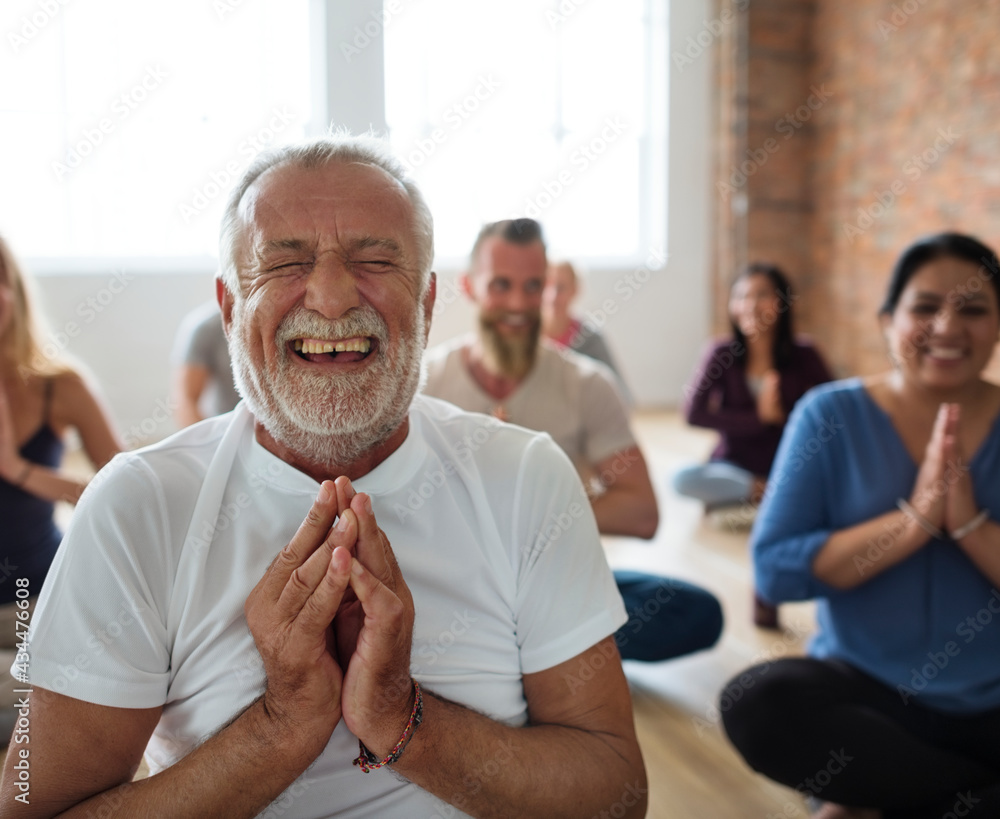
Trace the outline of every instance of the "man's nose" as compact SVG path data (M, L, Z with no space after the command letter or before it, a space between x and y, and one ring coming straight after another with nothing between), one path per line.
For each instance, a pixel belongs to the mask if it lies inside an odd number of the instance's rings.
M307 279L304 307L331 319L337 319L350 309L360 306L361 300L358 290L356 277L349 267L339 260L329 257L321 257L315 264Z
M529 293L523 289L513 288L508 294L506 308L512 312L524 312L539 309L541 300L540 294L536 293Z

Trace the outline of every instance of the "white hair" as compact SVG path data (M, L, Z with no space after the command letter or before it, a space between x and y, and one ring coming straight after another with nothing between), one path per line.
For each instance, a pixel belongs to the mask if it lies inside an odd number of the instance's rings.
M236 250L243 226L239 214L239 206L247 190L266 171L283 164L306 168L320 167L332 163L357 163L370 165L385 171L404 187L413 208L421 295L426 292L433 261L433 219L426 201L419 189L407 173L403 165L391 152L386 141L373 135L352 135L344 130L309 140L272 149L259 154L247 169L236 186L231 192L222 218L220 232L220 278L231 293L238 293Z

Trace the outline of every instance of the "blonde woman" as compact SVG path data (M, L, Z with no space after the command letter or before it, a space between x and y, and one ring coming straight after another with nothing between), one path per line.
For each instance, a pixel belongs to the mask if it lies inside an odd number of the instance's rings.
M31 597L36 597L62 536L54 521L54 505L59 500L75 503L87 483L62 472L63 438L68 429L75 429L93 466L99 469L122 448L107 412L93 390L75 369L65 362L48 358L43 354L39 318L32 311L30 284L5 241L0 237L0 525L4 547L0 551L0 642L13 636L13 629L2 626L4 608L13 608L17 588L26 588Z

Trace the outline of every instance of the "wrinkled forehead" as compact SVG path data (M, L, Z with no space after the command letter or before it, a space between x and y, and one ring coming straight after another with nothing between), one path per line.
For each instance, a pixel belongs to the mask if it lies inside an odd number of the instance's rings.
M286 163L267 170L249 186L239 205L240 241L244 252L254 253L267 242L292 240L306 243L333 244L365 238L391 241L399 245L408 261L416 263L416 225L413 205L403 185L382 169L368 164L332 162L318 167L307 167Z

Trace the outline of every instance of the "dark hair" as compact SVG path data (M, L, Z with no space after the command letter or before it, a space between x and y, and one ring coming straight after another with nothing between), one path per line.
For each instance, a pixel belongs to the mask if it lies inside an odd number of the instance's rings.
M545 249L545 244L541 226L536 220L529 218L516 218L487 223L480 231L473 246L470 257L473 267L480 248L485 240L492 237L498 237L506 242L519 245L528 245L540 242Z
M949 257L979 265L986 270L985 277L992 282L1000 306L1000 262L994 251L973 237L953 232L943 232L919 239L908 247L898 259L893 269L884 301L879 310L879 315L890 314L894 312L902 292L913 275L926 264L943 257Z
M763 262L755 262L747 265L733 281L730 290L740 281L755 275L765 276L771 283L779 299L783 302L776 317L777 324L774 345L774 365L779 371L790 362L794 349L794 337L791 305L794 297L790 283L784 272L775 265ZM747 338L734 320L730 316L730 323L734 337L737 343L734 347L734 356L741 366L745 365L747 346Z

